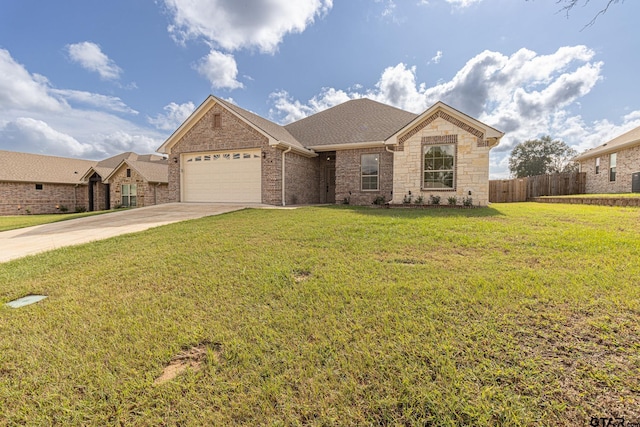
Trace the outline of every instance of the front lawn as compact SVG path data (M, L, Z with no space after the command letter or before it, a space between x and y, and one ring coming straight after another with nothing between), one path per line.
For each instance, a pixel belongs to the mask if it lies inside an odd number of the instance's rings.
M58 214L26 215L8 216L0 216L0 232L15 229L50 223L72 219L99 214L110 211L95 211L93 212Z
M558 198L640 198L640 193L602 193L598 194L576 194L572 195L552 196L541 196L541 198L549 197Z
M592 417L624 417L627 422L640 422L640 209L574 205L519 203L480 209L382 209L328 207L287 210L249 210L170 225L81 246L63 249L0 265L0 425L392 425L477 426L590 425ZM45 294L47 300L14 310L2 304L28 294ZM163 383L164 368L191 360L191 368Z

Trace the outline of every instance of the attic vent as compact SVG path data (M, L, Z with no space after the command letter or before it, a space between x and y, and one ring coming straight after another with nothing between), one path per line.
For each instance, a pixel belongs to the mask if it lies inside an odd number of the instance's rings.
M215 129L223 127L222 126L221 114L219 114L219 113L213 115L213 126Z

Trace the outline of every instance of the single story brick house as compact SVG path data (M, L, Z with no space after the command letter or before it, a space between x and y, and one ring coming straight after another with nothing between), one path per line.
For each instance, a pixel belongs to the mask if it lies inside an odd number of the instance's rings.
M8 151L2 150L0 154L0 215L39 214L60 212L60 208L74 211L77 206L87 206L87 187L80 179L85 171L97 162L93 161Z
M0 215L41 214L80 210L100 210L113 208L119 205L134 206L144 206L168 202L167 160L157 155L138 155L134 153L124 153L99 162L94 161L9 151L0 151Z
M157 155L141 155L131 152L126 152L98 162L87 170L82 177L82 181L88 185L88 211L111 209L118 207L138 207L149 206L168 202L168 174L167 159Z
M586 192L591 194L610 193L640 192L640 127L637 127L597 147L586 151L574 159L580 166L580 172L586 172Z
M351 100L283 127L215 96L209 96L157 150L169 156L169 174L168 181L169 201L196 202L236 202L278 205L346 202L358 205L369 205L378 197L395 204L402 203L405 196L429 198L432 193L445 199L455 195L460 202L463 197L472 197L474 205L486 205L488 201L489 150L498 144L503 133L441 102L436 103L421 114L415 114L368 99Z

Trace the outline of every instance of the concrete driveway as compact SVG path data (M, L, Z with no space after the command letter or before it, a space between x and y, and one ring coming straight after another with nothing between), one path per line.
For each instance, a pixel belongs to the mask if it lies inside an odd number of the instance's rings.
M171 203L154 206L114 212L100 215L64 221L8 231L0 232L0 262L4 262L29 255L63 247L99 240L119 235L136 232L159 226L181 221L193 219L235 211L248 207L259 207L263 205L240 205L196 203Z

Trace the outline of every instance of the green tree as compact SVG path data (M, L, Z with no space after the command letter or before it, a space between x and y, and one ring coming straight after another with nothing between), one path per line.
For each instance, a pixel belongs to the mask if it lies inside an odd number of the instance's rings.
M571 159L578 154L576 150L570 147L564 142L560 140L553 140L548 135L538 139L528 140L515 146L511 153L509 160L509 168L512 175L517 178L553 173L566 172L576 172L578 165Z

